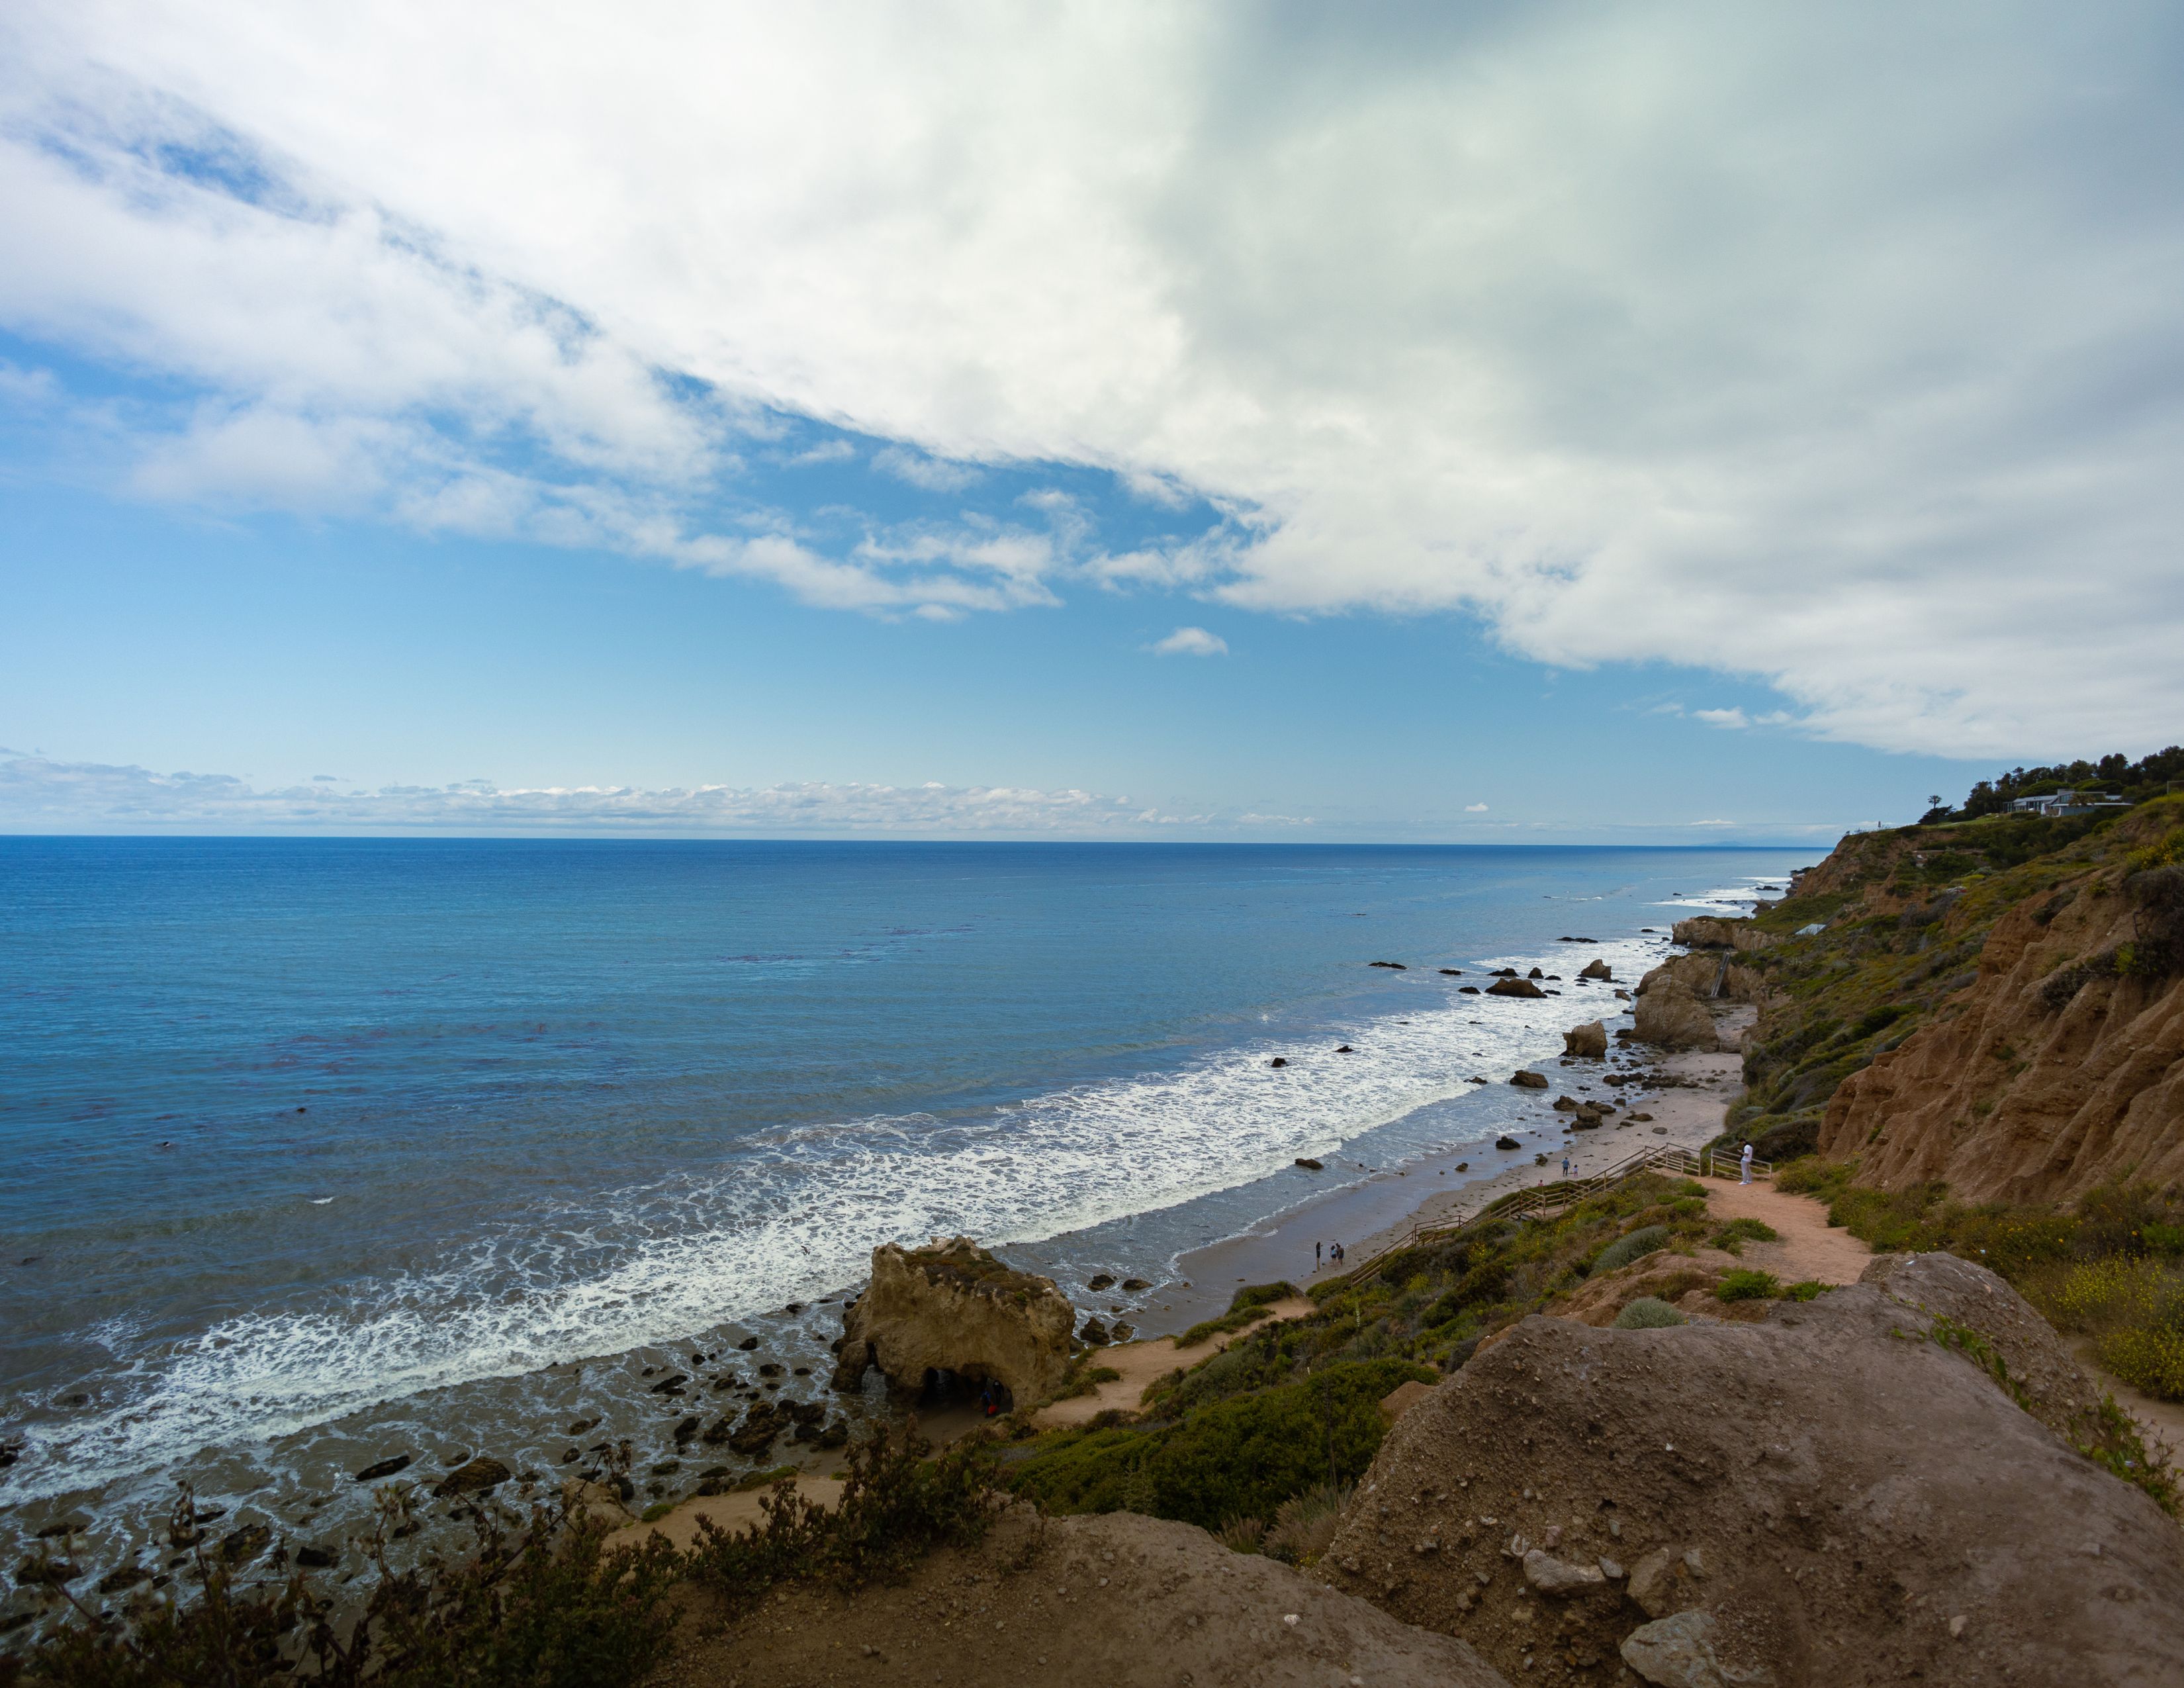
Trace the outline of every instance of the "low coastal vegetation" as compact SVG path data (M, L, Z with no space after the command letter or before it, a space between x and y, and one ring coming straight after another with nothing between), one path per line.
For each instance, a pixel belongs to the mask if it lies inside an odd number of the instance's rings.
M2060 1330L2092 1338L2101 1364L2130 1385L2163 1400L2184 1401L2184 1196L2142 1183L2114 1184L2094 1190L2069 1210L2003 1203L1968 1204L1949 1199L1946 1185L1930 1182L1889 1191L1857 1184L1858 1161L1825 1162L1814 1157L1783 1168L1777 1188L1812 1194L1829 1202L1829 1219L1880 1251L1947 1251L1986 1266L2009 1281Z
M724 1612L744 1608L783 1581L822 1579L847 1590L898 1574L936 1545L976 1541L989 1518L993 1452L988 1437L972 1437L937 1457L913 1427L850 1446L838 1506L822 1509L799 1496L792 1479L777 1482L761 1500L761 1522L733 1533L701 1520L694 1547L680 1552L655 1534L637 1545L610 1545L609 1527L583 1512L541 1507L523 1518L486 1502L470 1508L476 1540L470 1553L396 1570L387 1552L403 1496L392 1490L372 1551L370 1588L354 1598L308 1573L249 1581L199 1538L187 1578L199 1591L178 1600L140 1594L110 1613L86 1606L53 1581L53 1600L70 1608L32 1652L0 1655L0 1688L33 1684L67 1688L259 1688L300 1680L354 1688L618 1688L642 1681L669 1653L677 1624L677 1589L702 1590ZM185 1491L176 1511L185 1535L195 1501Z

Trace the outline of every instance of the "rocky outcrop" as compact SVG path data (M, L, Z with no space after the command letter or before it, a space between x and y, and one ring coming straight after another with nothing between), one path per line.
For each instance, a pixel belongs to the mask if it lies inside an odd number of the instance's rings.
M1710 916L1695 916L1674 922L1672 930L1673 941L1693 948L1719 948L1752 952L1771 947L1779 940L1773 934L1761 930L1747 922Z
M1393 1425L1318 1571L1407 1621L1463 1638L1514 1680L1546 1658L1607 1681L1624 1662L1644 1677L1681 1662L1715 1674L1651 1675L1652 1681L1875 1685L1922 1680L1975 1688L2088 1683L2155 1685L2184 1679L2184 1534L2142 1493L2075 1451L2016 1403L1919 1301L1946 1294L2034 1317L1998 1278L1967 1267L1943 1275L1835 1290L1808 1304L1776 1303L1763 1321L1617 1331L1535 1316L1475 1357Z
M708 1626L690 1641L677 1679L705 1683L924 1682L937 1675L953 1688L1176 1688L1176 1685L1251 1685L1251 1688L1507 1688L1507 1680L1460 1641L1409 1626L1301 1570L1262 1554L1235 1552L1196 1526L1127 1513L1041 1518L1028 1504L1001 1510L985 1540L973 1550L942 1549L914 1564L900 1580L875 1582L846 1596L817 1579L779 1589L763 1625Z
M1530 1070L1518 1070L1512 1074L1508 1083L1512 1085L1522 1088L1544 1089L1550 1088L1549 1081L1544 1074Z
M1539 986L1526 979L1511 977L1501 978L1485 993L1491 995L1528 999L1542 998L1546 994Z
M1581 978L1606 981L1613 979L1612 968L1602 959L1595 958L1581 969L1578 976Z
M1641 989L1635 1001L1634 1029L1637 1039L1669 1050L1717 1050L1722 1044L1713 1017L1702 1001L1674 978L1664 978Z
M1603 1022L1594 1021L1574 1028L1564 1033L1566 1056L1577 1058L1605 1058L1607 1046L1607 1036Z
M1736 962L1730 951L1703 950L1673 957L1646 972L1638 986L1641 993L1659 982L1674 982L1704 1000L1758 1003L1766 1000L1765 976L1755 969Z
M844 1314L844 1337L833 1386L842 1390L857 1388L868 1366L877 1366L898 1391L922 1390L930 1373L950 1372L973 1382L994 1381L1006 1387L1019 1407L1050 1400L1062 1386L1070 1361L1075 1310L1050 1279L1011 1270L965 1236L943 1244L909 1251L890 1243L873 1250L869 1289Z

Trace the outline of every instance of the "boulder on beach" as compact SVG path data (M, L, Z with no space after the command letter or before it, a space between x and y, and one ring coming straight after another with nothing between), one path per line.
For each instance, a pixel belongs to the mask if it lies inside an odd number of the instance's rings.
M1512 1075L1508 1081L1510 1084L1522 1088L1544 1089L1549 1088L1549 1081L1544 1074L1528 1070L1518 1070Z
M1499 996L1524 998L1540 998L1546 994L1540 987L1528 980L1509 977L1500 979L1485 993Z
M1574 1028L1564 1033L1566 1056L1581 1058L1598 1059L1605 1057L1607 1047L1607 1032L1602 1022L1594 1021Z
M871 1286L862 1298L844 1313L844 1343L833 1382L837 1390L855 1390L868 1367L877 1365L898 1392L915 1393L924 1388L929 1373L950 1372L972 1383L996 1382L1022 1406L1050 1400L1061 1388L1068 1369L1075 1309L1050 1279L1011 1269L967 1237L911 1251L889 1243L873 1250Z
M1664 978L1641 993L1636 1000L1634 1030L1637 1039L1666 1049L1718 1050L1722 1043L1713 1017L1702 1002L1681 983Z
M1496 1137L1495 1146L1498 1150L1509 1151L1519 1150L1522 1146L1518 1140L1513 1137L1505 1134Z

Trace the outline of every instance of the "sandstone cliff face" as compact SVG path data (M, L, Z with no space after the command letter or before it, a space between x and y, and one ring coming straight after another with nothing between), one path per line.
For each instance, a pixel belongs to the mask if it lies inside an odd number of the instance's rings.
M1771 947L1777 941L1774 935L1744 922L1709 916L1695 916L1674 922L1671 932L1674 942L1696 949L1722 948L1752 952Z
M2070 1201L2109 1178L2131 1178L2165 1184L2184 1178L2184 978L2093 977L2070 989L2069 967L2133 939L2138 918L2128 899L2092 875L2011 907L1996 923L1978 955L1976 980L1952 1000L1949 1013L1843 1080L1828 1106L1818 1139L1824 1155L1860 1157L1860 1181L1893 1187L1939 1178L1965 1200ZM2059 895L2075 891L2060 909L2048 912Z
M1006 1387L1018 1407L1044 1402L1062 1388L1069 1365L1075 1310L1050 1279L1008 1269L966 1236L943 1245L910 1251L891 1243L873 1250L870 1287L844 1314L844 1337L833 1385L844 1390L857 1388L867 1367L876 1364L899 1391L922 1389L928 1372L951 1372L976 1382L992 1380Z

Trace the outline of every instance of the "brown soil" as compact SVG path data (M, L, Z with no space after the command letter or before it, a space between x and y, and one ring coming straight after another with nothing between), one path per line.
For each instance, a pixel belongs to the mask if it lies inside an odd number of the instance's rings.
M1206 1688L1211 1684L1291 1688L1507 1688L1464 1643L1412 1627L1290 1567L1262 1557L1235 1554L1195 1526L1123 1514L1039 1521L1028 1506L1010 1507L979 1548L933 1553L900 1585L850 1594L800 1585L727 1621L694 1597L680 1656L652 1679L651 1688L800 1688L831 1683L900 1688L929 1682L947 1688Z
M1780 1233L1781 1241L1770 1243L1747 1240L1742 1244L1742 1265L1771 1272L1785 1284L1814 1280L1831 1284L1856 1284L1873 1257L1869 1245L1843 1229L1828 1225L1825 1206L1809 1196L1778 1191L1762 1181L1747 1186L1732 1180L1705 1179L1710 1217L1721 1224L1742 1217L1758 1219Z
M1630 1333L1535 1317L1444 1383L1395 1425L1319 1571L1410 1621L1466 1638L1513 1680L1617 1680L1620 1645L1649 1619L1696 1607L1712 1615L1723 1666L1768 1671L1780 1688L1849 1688L1918 1680L1959 1685L2171 1684L2184 1680L2184 1534L2142 1493L2073 1451L1964 1356L1928 1338L1935 1321L1881 1287L1862 1284L1803 1304L1774 1304L1763 1323L1706 1323ZM1953 1260L1948 1279L1916 1285L1925 1299L1993 1302L2031 1330L2038 1319L1998 1278ZM1534 1593L1513 1548L1624 1574L1566 1599ZM1626 1591L1630 1572L1662 1567L1642 1607Z

